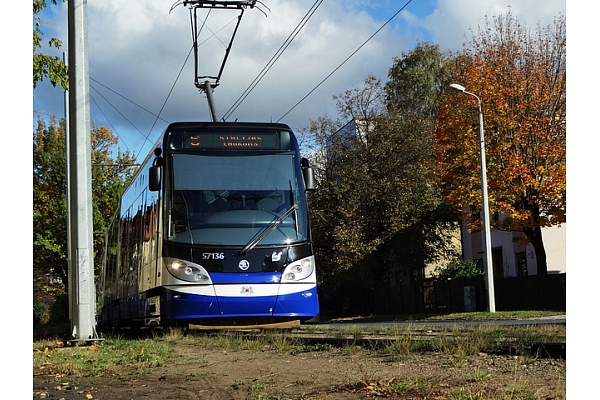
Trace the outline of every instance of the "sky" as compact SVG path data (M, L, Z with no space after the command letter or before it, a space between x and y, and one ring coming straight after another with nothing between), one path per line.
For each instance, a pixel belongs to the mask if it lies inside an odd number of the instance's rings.
M360 86L370 74L385 82L394 58L413 49L420 42L428 41L439 45L442 50L458 51L485 20L486 16L491 17L510 11L531 28L551 24L555 16L566 13L566 0L323 0L263 0L255 8L245 10L219 83L213 92L218 117L233 121L283 122L296 130L308 127L311 121L325 115L333 119L338 118L333 96ZM88 48L91 120L98 126L107 126L119 137L121 149L133 152L142 159L170 122L199 120L204 121L211 119L206 96L194 86L194 62L189 8L174 0L88 0ZM239 11L219 9L198 10L199 25L206 21L199 37L199 75L217 76ZM45 80L33 91L33 127L39 116L64 115L64 97L62 91ZM59 37L65 43L60 51L45 50L61 57L67 50L67 2L56 6L50 5L41 16L45 37ZM310 10L315 11L300 31L296 29ZM277 52L294 32L295 38L282 53ZM279 55L274 64L269 62L275 55Z

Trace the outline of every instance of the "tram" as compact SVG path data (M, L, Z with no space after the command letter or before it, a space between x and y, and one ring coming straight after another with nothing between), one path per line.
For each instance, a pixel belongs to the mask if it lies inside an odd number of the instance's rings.
M300 157L297 139L288 125L274 123L199 122L178 122L170 125L133 177L121 198L119 208L107 230L98 293L97 325L99 330L164 326L260 326L284 324L298 324L319 315L315 260L310 233L306 193L315 188L314 173L307 160Z

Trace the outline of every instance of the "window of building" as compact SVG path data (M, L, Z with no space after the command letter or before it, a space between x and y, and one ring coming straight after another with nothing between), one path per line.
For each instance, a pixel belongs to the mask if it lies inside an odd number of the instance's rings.
M497 247L492 249L492 259L494 275L495 278L504 278L504 274L503 257L502 247Z
M527 259L526 252L519 252L515 254L517 269L517 275L520 277L526 276L528 275L527 266Z

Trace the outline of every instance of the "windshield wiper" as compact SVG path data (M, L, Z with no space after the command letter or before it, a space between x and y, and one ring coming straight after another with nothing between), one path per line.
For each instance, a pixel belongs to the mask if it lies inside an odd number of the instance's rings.
M271 224L267 227L248 243L244 248L240 250L239 254L243 255L252 249L261 241L272 232L292 213L299 207L295 204L277 219L271 222Z

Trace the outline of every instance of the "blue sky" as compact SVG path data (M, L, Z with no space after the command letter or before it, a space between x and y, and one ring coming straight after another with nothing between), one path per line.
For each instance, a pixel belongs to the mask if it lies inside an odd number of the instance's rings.
M414 48L419 41L432 41L445 50L459 50L469 35L469 30L483 23L485 16L506 12L506 0L383 0L375 2L364 0L325 0L288 48L249 95L229 116L229 120L282 121L298 131L323 114L337 118L333 95L361 85L370 73L385 81L394 57ZM189 11L181 5L171 10L174 1L110 0L88 0L88 31L91 97L90 106L92 120L99 126L106 125L120 137L123 148L144 156L168 123L181 120L208 120L210 116L205 98L193 85L193 58L185 61L191 47ZM314 0L263 0L266 15L256 9L246 10L219 85L214 92L219 117L225 115L257 76L313 4ZM215 74L218 70L235 13L227 10L214 10L206 21L212 32L220 31L218 41L204 29L200 70L208 75ZM530 27L537 23L550 24L555 15L567 13L565 0L512 0L511 11ZM37 116L63 115L63 96L60 89L42 81L34 91L33 106L33 124ZM47 35L62 38L66 44L59 54L67 50L66 3L51 7L43 14L43 30ZM321 82L388 20L404 7L403 11L322 84ZM296 107L297 102L314 89L312 93Z

